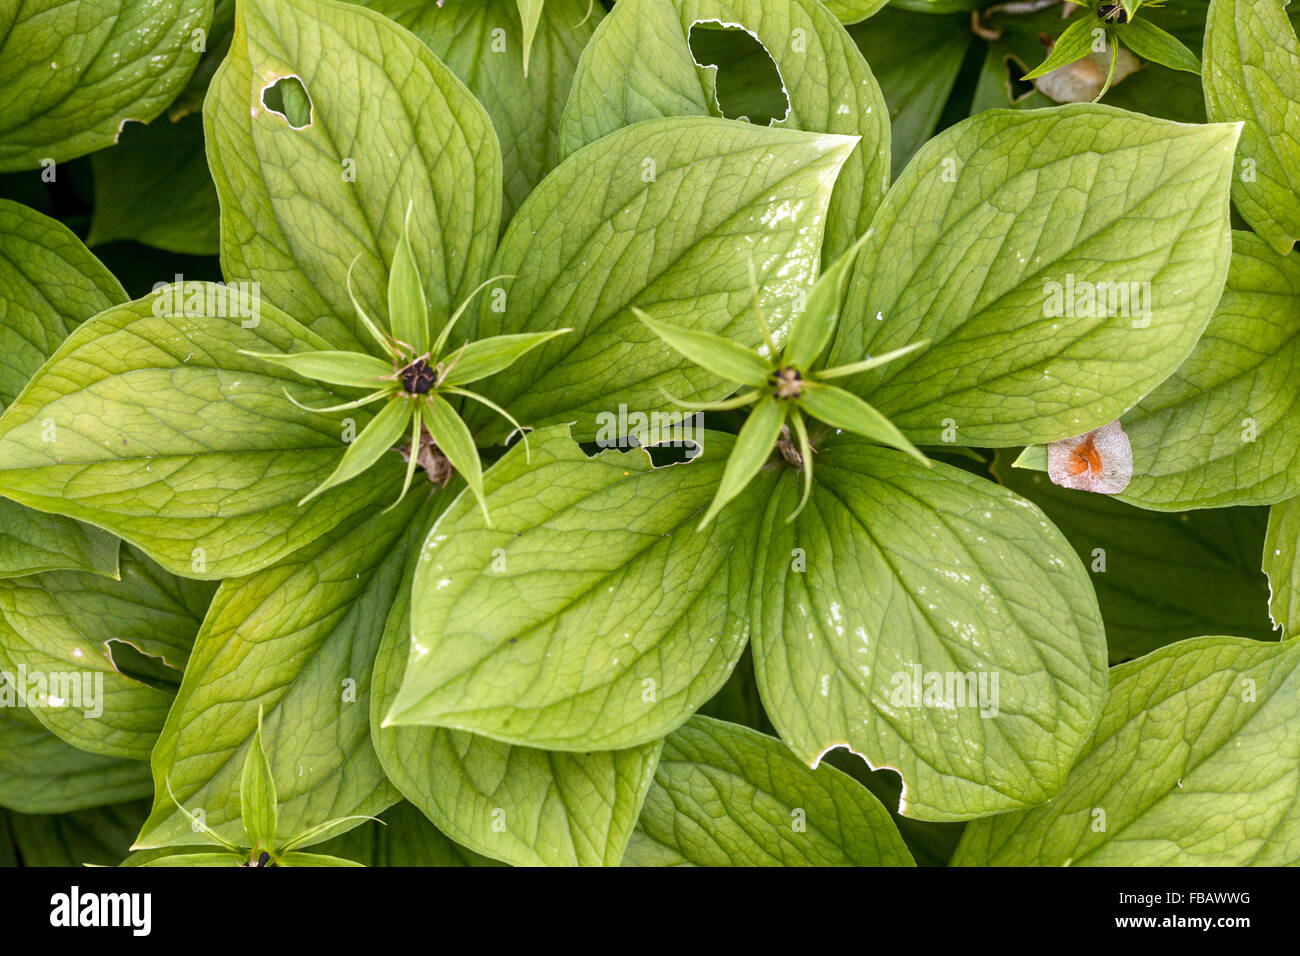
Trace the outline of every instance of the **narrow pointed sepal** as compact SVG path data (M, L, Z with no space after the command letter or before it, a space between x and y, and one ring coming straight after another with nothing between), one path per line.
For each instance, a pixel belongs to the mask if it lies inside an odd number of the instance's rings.
M887 418L862 399L842 389L819 383L807 382L798 403L801 409L824 423L907 453L929 468L931 463Z
M806 425L797 408L789 417L790 424L796 440L801 461L802 481L803 488L800 500L794 511L785 519L787 523L793 522L803 510L809 499L812 487L813 463L813 452Z
M809 367L822 353L833 335L855 261L862 247L873 235L870 231L861 237L819 277L807 297L804 310L796 314L784 352L784 363L801 369Z
M379 358L362 353L341 351L313 351L283 354L241 351L241 353L287 369L305 378L330 384L356 388L375 389L394 374L392 365Z
M403 233L397 244L389 277L388 292L389 319L394 337L401 342L409 344L416 355L427 353L430 345L430 335L426 301L410 239L410 222L412 208L408 206Z
M769 396L763 398L751 413L738 435L729 457L715 497L699 525L700 530L706 527L723 507L740 493L769 458L779 437L788 409L788 404Z
M412 401L403 397L395 397L371 420L348 447L335 471L319 486L301 500L300 504L304 504L329 489L350 480L370 467L391 448L402 435L414 411Z
M638 319L674 350L689 360L726 380L756 387L763 387L773 369L771 363L749 349L721 336L678 327L656 321L640 309L633 306L632 310Z
M433 439L452 466L463 478L478 501L483 512L485 523L490 527L491 523L484 494L482 468L473 436L464 422L447 402L439 396L431 393L421 408L424 424Z
M469 384L488 377L509 367L529 351L556 337L568 333L571 329L562 329L549 332L512 334L492 337L469 343L460 351L454 365L449 364L441 384L445 386L456 386Z

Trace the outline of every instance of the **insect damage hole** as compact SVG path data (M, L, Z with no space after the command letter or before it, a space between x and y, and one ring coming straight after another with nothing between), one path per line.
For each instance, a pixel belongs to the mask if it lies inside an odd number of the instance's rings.
M263 105L270 111L280 116L294 129L304 129L312 124L312 105L309 95L299 77L290 75L283 77L263 88L262 97Z
M754 33L739 25L713 20L700 20L691 25L688 37L688 45L697 66L711 77L715 107L723 118L745 120L756 125L773 125L789 117L790 103L779 68L769 52Z
M1033 94L1037 89L1033 82L1021 79L1030 69L1011 56L1004 56L1005 84L1009 101L1015 103L1025 99Z

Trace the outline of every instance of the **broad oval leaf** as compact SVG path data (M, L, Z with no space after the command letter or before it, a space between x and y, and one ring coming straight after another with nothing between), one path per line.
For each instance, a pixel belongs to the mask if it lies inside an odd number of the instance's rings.
M1203 54L1203 80L1207 115L1213 121L1243 121L1237 173L1232 180L1232 196L1239 212L1277 255L1289 252L1300 234L1300 201L1295 193L1300 184L1300 42L1280 0L1213 0L1208 13Z
M162 112L186 84L198 63L200 50L194 48L195 31L206 31L212 19L213 0L29 0L4 5L0 15L0 172L33 168L53 161L62 162L113 144L127 121L146 123Z
M127 299L121 285L65 226L20 204L0 199L0 289L4 306L0 311L0 411L14 399L34 372L81 321ZM0 577L59 570L91 571L116 576L118 541L106 533L61 516L42 514L0 499Z
M662 389L680 399L708 401L726 396L733 387L708 371L688 365L637 320L631 308L637 306L661 322L721 334L753 347L760 342L749 277L750 260L757 262L762 302L774 327L785 324L797 293L815 279L827 203L837 175L855 142L846 137L767 129L721 119L685 117L647 121L618 131L570 157L539 186L516 215L498 253L493 273L514 276L503 309L487 295L470 340L502 334L572 328L573 332L538 347L486 383L482 391L527 426L574 422L579 440L594 438L598 416L619 406L647 411L666 407ZM487 411L475 410L467 417L479 440L506 434Z
M1284 637L1289 639L1300 635L1300 497L1273 506L1270 511L1264 547L1263 566L1271 585L1270 614L1275 625L1282 628Z
M1005 866L1293 866L1300 862L1300 771L1300 642L1266 643L1232 637L1201 637L1175 644L1112 670L1109 697L1097 728L1061 792L1046 806L969 823L954 858L954 865Z
M1120 497L1133 504L1162 511L1241 504L1271 504L1300 494L1300 325L1300 253L1279 257L1258 236L1236 231L1227 284L1211 322L1190 356L1174 373L1121 419L1133 449L1133 479Z
M746 30L767 50L780 76L789 107L788 116L773 122L773 126L858 137L862 140L841 171L826 215L825 255L828 262L846 250L866 228L889 183L890 153L888 111L868 64L841 24L816 0L621 0L596 31L579 65L561 126L560 151L562 158L624 126L660 116L721 116L715 95L717 68L697 64L690 46L691 30L696 25L733 25Z
M801 764L779 740L738 725L697 715L665 739L663 753L624 866L911 866L915 864L887 810L868 789L830 765L811 770Z
M242 352L288 352L300 347L323 348L323 340L251 293L208 283L184 283L106 311L80 327L63 344L0 419L0 492L22 503L97 524L136 545L174 574L211 579L250 573L271 564L400 488L401 461L395 453L372 472L373 479L336 488L300 508L298 502L334 467L345 450L345 419L298 410L285 397L285 389L309 406L337 404L338 396ZM355 412L357 428L367 419Z
M370 316L387 315L387 278L411 201L411 244L435 327L481 280L499 231L502 159L491 121L461 82L415 37L372 10L332 0L246 0L237 7L236 33L229 54L215 76L203 111L211 166L221 204L222 265L226 275L260 281L264 297L303 319L337 348L371 350L376 347L360 326L345 283L348 264L361 254L352 277L359 301ZM310 119L298 127L263 97L280 82L304 88Z
M409 644L412 566L393 606L375 661L371 699L371 737L385 771L398 790L451 840L492 858L519 866L619 865L654 772L661 742L656 740L624 751L563 753L516 746L461 731L419 727L383 727L381 721L402 681Z
M56 814L147 796L152 789L147 762L102 756L79 750L52 734L27 710L19 707L0 708L0 806L26 814ZM7 691L0 686L0 697Z
M19 679L18 696L26 697L33 716L67 743L94 754L140 760L149 758L213 590L211 585L177 579L131 549L122 549L121 581L91 573L61 571L0 581L0 665ZM123 662L137 662L144 658L138 671Z
M960 820L1042 803L1060 787L1095 722L1105 693L1106 653L1102 622L1087 574L1068 543L1035 506L990 482L938 462L928 470L900 453L842 436L824 445L816 455L811 500L793 524L782 522L799 498L799 475L790 467L768 474L767 503L753 575L764 584L752 590L751 613L755 667L767 714L795 754L814 767L829 750L846 746L877 768L895 769L904 779L900 813L923 820Z
M527 77L518 51L524 42L516 0L480 0L474 3L433 4L422 0L364 0L365 5L387 16L416 34L468 87L489 113L503 149L504 179L503 223L508 223L522 202L557 161L557 142L561 116L580 55L604 13L602 6L584 0L549 0L544 4L532 45ZM494 49L495 30L504 30L505 56Z
M257 735L259 706L262 711L262 745L269 760L279 801L277 831L282 843L327 820L354 814L374 814L396 801L369 740L370 676L376 648L422 522L418 497L411 495L390 512L371 511L357 516L279 564L251 576L224 581L196 639L189 666L152 757L155 791L154 807L135 844L137 849L205 842L168 796L167 783L187 810L203 809L208 827L242 846L240 782L245 759ZM441 495L427 507L437 508Z
M874 234L860 255L828 365L844 364L927 338L933 344L906 359L850 379L849 384L914 440L938 444L951 427L959 444L1006 446L1079 435L1117 418L1178 367L1208 324L1228 270L1228 179L1238 129L1228 125L1188 126L1094 105L1073 105L1049 110L984 112L945 131L921 148L872 220Z
M742 498L723 511L706 534L694 531L718 484L731 444L727 436L711 432L695 438L705 449L691 462L654 469L646 452L606 450L590 459L559 425L530 437L531 465L520 447L514 447L483 476L493 527L486 528L471 496L462 494L433 527L421 551L413 588L412 643L404 679L384 722L389 725L424 724L469 730L508 743L578 752L623 749L654 740L681 724L722 686L743 649L748 631L745 611L751 579L747 541L757 513Z

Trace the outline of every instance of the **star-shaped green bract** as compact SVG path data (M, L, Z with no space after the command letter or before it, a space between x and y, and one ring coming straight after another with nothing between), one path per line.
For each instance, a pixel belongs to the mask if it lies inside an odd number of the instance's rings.
M359 399L330 407L306 409L318 413L342 412L379 402L386 403L349 446L332 475L303 499L300 504L366 471L410 429L410 454L399 502L411 486L424 427L452 467L466 480L490 524L483 488L482 469L472 432L444 396L455 396L477 401L506 418L522 434L523 428L502 407L464 386L504 370L530 350L569 330L496 336L448 350L451 332L476 295L489 285L509 276L496 276L479 285L448 319L432 343L426 299L409 239L410 206L405 229L394 253L387 293L391 334L383 329L365 313L352 291L350 266L347 287L359 319L387 357L344 351L316 351L287 354L245 353L287 368L306 378L344 387L371 389L370 393Z
M707 410L726 410L757 403L738 435L715 497L699 526L703 529L732 498L739 494L769 458L787 422L796 441L805 483L800 503L787 520L793 520L807 503L812 483L812 450L803 412L826 424L906 452L928 466L930 462L891 422L862 399L825 381L853 375L886 363L929 344L921 342L852 364L812 372L812 367L831 340L856 256L872 233L865 234L820 277L809 294L805 309L795 317L784 351L778 349L764 319L751 262L751 284L756 318L771 359L719 335L662 324L635 307L637 317L673 349L707 370L750 389L724 402L700 405L669 398L686 407Z
M277 832L278 798L269 762L262 743L262 712L259 707L257 732L253 739L242 770L240 786L241 815L248 846L241 847L223 838L208 826L201 814L188 811L176 798L167 782L168 794L197 832L202 832L225 851L214 853L191 853L160 857L146 864L156 866L358 866L356 862L335 857L299 852L298 847L321 838L327 833L350 821L375 819L364 815L345 816L321 823L291 838L281 840Z
M1023 76L1021 80L1032 80L1084 58L1093 50L1095 30L1105 30L1109 52L1109 68L1103 85L1092 102L1098 102L1110 88L1118 60L1118 48L1121 43L1138 56L1171 69L1193 73L1199 76L1202 70L1199 60L1181 41L1144 17L1134 18L1139 5L1152 9L1163 4L1163 0L1147 0L1143 3L1114 0L1081 0L1085 11L1083 16L1073 19L1057 38L1047 58L1035 68Z

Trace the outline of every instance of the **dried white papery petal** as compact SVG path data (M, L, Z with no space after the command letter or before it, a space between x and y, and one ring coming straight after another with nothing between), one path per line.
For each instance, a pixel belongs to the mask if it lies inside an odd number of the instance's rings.
M1054 101L1060 103L1091 102L1102 90L1109 67L1110 52L1098 53L1094 52L1080 60L1058 68L1032 81L1038 90ZM1111 84L1112 88L1139 68L1140 62L1127 49L1120 47L1117 53L1116 67Z
M1104 494L1116 494L1128 487L1133 471L1132 453L1129 440L1119 421L1115 420L1086 434L1050 443L1047 448L1048 474L1051 481L1061 487Z

